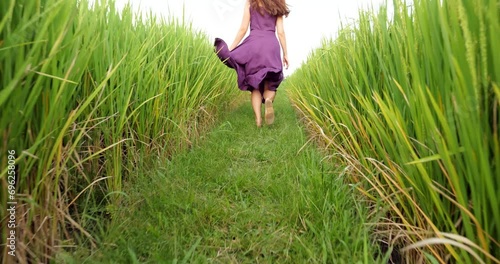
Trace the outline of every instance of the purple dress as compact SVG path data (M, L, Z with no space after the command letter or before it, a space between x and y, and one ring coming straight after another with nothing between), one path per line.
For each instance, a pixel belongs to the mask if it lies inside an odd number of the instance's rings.
M241 44L230 52L227 45L221 38L216 38L214 45L218 56L227 66L236 70L239 89L251 91L258 88L262 94L264 90L264 81L268 81L269 85L269 90L276 91L283 79L282 64L280 50L280 45L275 33L277 17L271 15L264 11L264 15L260 14L259 11L250 8L250 34Z

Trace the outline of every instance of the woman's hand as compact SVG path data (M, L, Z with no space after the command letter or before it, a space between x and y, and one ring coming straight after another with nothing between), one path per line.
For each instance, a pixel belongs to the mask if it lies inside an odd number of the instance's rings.
M234 41L233 42L229 49L231 51L236 48L243 38L248 30L250 23L250 1L246 0L243 18L239 29Z
M287 55L284 55L283 58L283 63L284 67L288 70L289 64Z

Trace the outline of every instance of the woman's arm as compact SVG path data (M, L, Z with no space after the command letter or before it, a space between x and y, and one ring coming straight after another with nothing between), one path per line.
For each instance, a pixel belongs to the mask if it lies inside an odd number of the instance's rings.
M241 41L245 35L248 29L250 21L250 9L249 11L250 5L249 0L247 0L245 4L244 14L240 28L238 31L234 41L230 47L229 50L233 50Z
M283 24L283 18L282 16L277 18L277 25L276 23L278 36L282 48L283 54L283 63L287 70L289 65L288 60L286 37Z

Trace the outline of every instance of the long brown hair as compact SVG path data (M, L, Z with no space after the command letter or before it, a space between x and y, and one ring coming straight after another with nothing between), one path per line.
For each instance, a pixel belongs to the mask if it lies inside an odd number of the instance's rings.
M274 16L287 16L291 12L290 11L287 4L286 4L285 0L250 0L250 5L252 9L258 10L262 15L263 11L265 11Z

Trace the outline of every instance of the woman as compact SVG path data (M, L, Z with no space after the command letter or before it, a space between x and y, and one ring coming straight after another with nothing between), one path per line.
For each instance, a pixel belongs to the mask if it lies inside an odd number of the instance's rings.
M227 44L222 39L216 38L214 45L220 59L228 66L236 70L238 78L238 86L240 90L251 91L251 102L255 115L256 125L260 128L262 124L261 107L261 103L265 103L265 116L266 124L271 125L274 121L274 114L273 103L277 89L283 79L283 64L288 70L288 62L286 40L283 24L283 16L288 16L289 10L285 0L246 0L243 18L240 28L232 45L228 48ZM250 26L250 35L240 44L239 44L245 35ZM280 49L280 43L283 54L283 59L281 62Z

